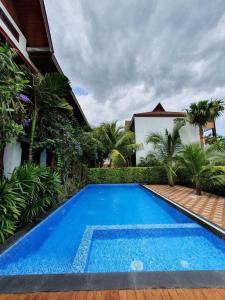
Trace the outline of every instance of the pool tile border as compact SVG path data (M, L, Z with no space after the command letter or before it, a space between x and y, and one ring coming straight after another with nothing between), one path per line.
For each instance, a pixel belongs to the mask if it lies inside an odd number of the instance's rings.
M200 225L192 223L182 223L180 224L146 224L124 225L99 225L87 226L84 233L73 262L72 265L71 272L74 273L81 273L85 271L85 269L92 241L92 236L93 238L94 231L104 231L113 230L147 230L152 229L150 230L159 229L178 228L182 229L187 228L200 228Z

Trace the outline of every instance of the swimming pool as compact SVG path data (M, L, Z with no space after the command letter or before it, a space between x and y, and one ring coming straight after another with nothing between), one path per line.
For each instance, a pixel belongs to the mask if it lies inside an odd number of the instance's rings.
M159 271L211 270L225 270L225 242L171 206L159 197L136 184L118 185L89 185L80 192L22 238L0 256L0 275L50 274L106 272Z

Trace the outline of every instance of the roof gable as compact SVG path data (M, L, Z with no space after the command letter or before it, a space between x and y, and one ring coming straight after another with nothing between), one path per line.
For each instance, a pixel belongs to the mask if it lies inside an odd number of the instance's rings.
M159 102L153 110L153 112L165 112L165 109L163 107L160 102Z

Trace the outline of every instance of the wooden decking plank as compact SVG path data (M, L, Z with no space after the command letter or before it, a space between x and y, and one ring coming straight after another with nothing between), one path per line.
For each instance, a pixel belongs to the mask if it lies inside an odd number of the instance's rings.
M136 295L136 299L139 300L145 300L145 294L144 296L143 290L142 290L138 289L140 290L135 290Z
M117 299L122 300L129 300L129 298L127 296L127 291L125 290L119 290L119 298Z
M158 300L171 300L171 299L167 297L164 291L165 290L157 289L148 289L150 290L146 290L145 294L146 293L150 296L145 299L149 300L147 299Z
M171 299L176 300L180 300L181 298L181 294L179 288L178 290L174 289L168 289L168 293L169 293Z
M127 299L130 300L137 300L135 291L133 290L128 290L126 291L127 295Z
M210 289L205 289L203 290L202 291L203 295L204 295L206 300L212 300L210 299L217 300L224 300L225 298L225 292L222 298L221 296L217 289L212 290Z
M101 291L94 291L96 292L92 292L92 300L102 300L102 296Z
M220 296L220 300L224 300L225 298L225 289L216 289L216 291L219 298Z
M76 296L75 300L86 300L87 298L87 296L88 292L86 291L78 291L77 293L76 291ZM66 296L64 299L66 300ZM65 292L64 295L66 294Z
M147 289L143 290L119 290L107 291L71 292L54 292L22 294L12 295L0 295L0 300L86 300L90 299L95 300L153 300L216 300L225 300L225 289Z

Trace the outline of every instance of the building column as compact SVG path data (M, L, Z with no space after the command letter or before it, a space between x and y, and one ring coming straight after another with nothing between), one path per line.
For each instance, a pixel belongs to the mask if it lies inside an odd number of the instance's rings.
M4 168L4 173L5 177L10 178L13 171L16 167L20 166L21 162L22 152L21 144L18 142L17 142L13 144L7 144L4 150L3 162Z
M40 165L42 166L46 166L47 164L47 154L46 149L43 149L40 155Z

